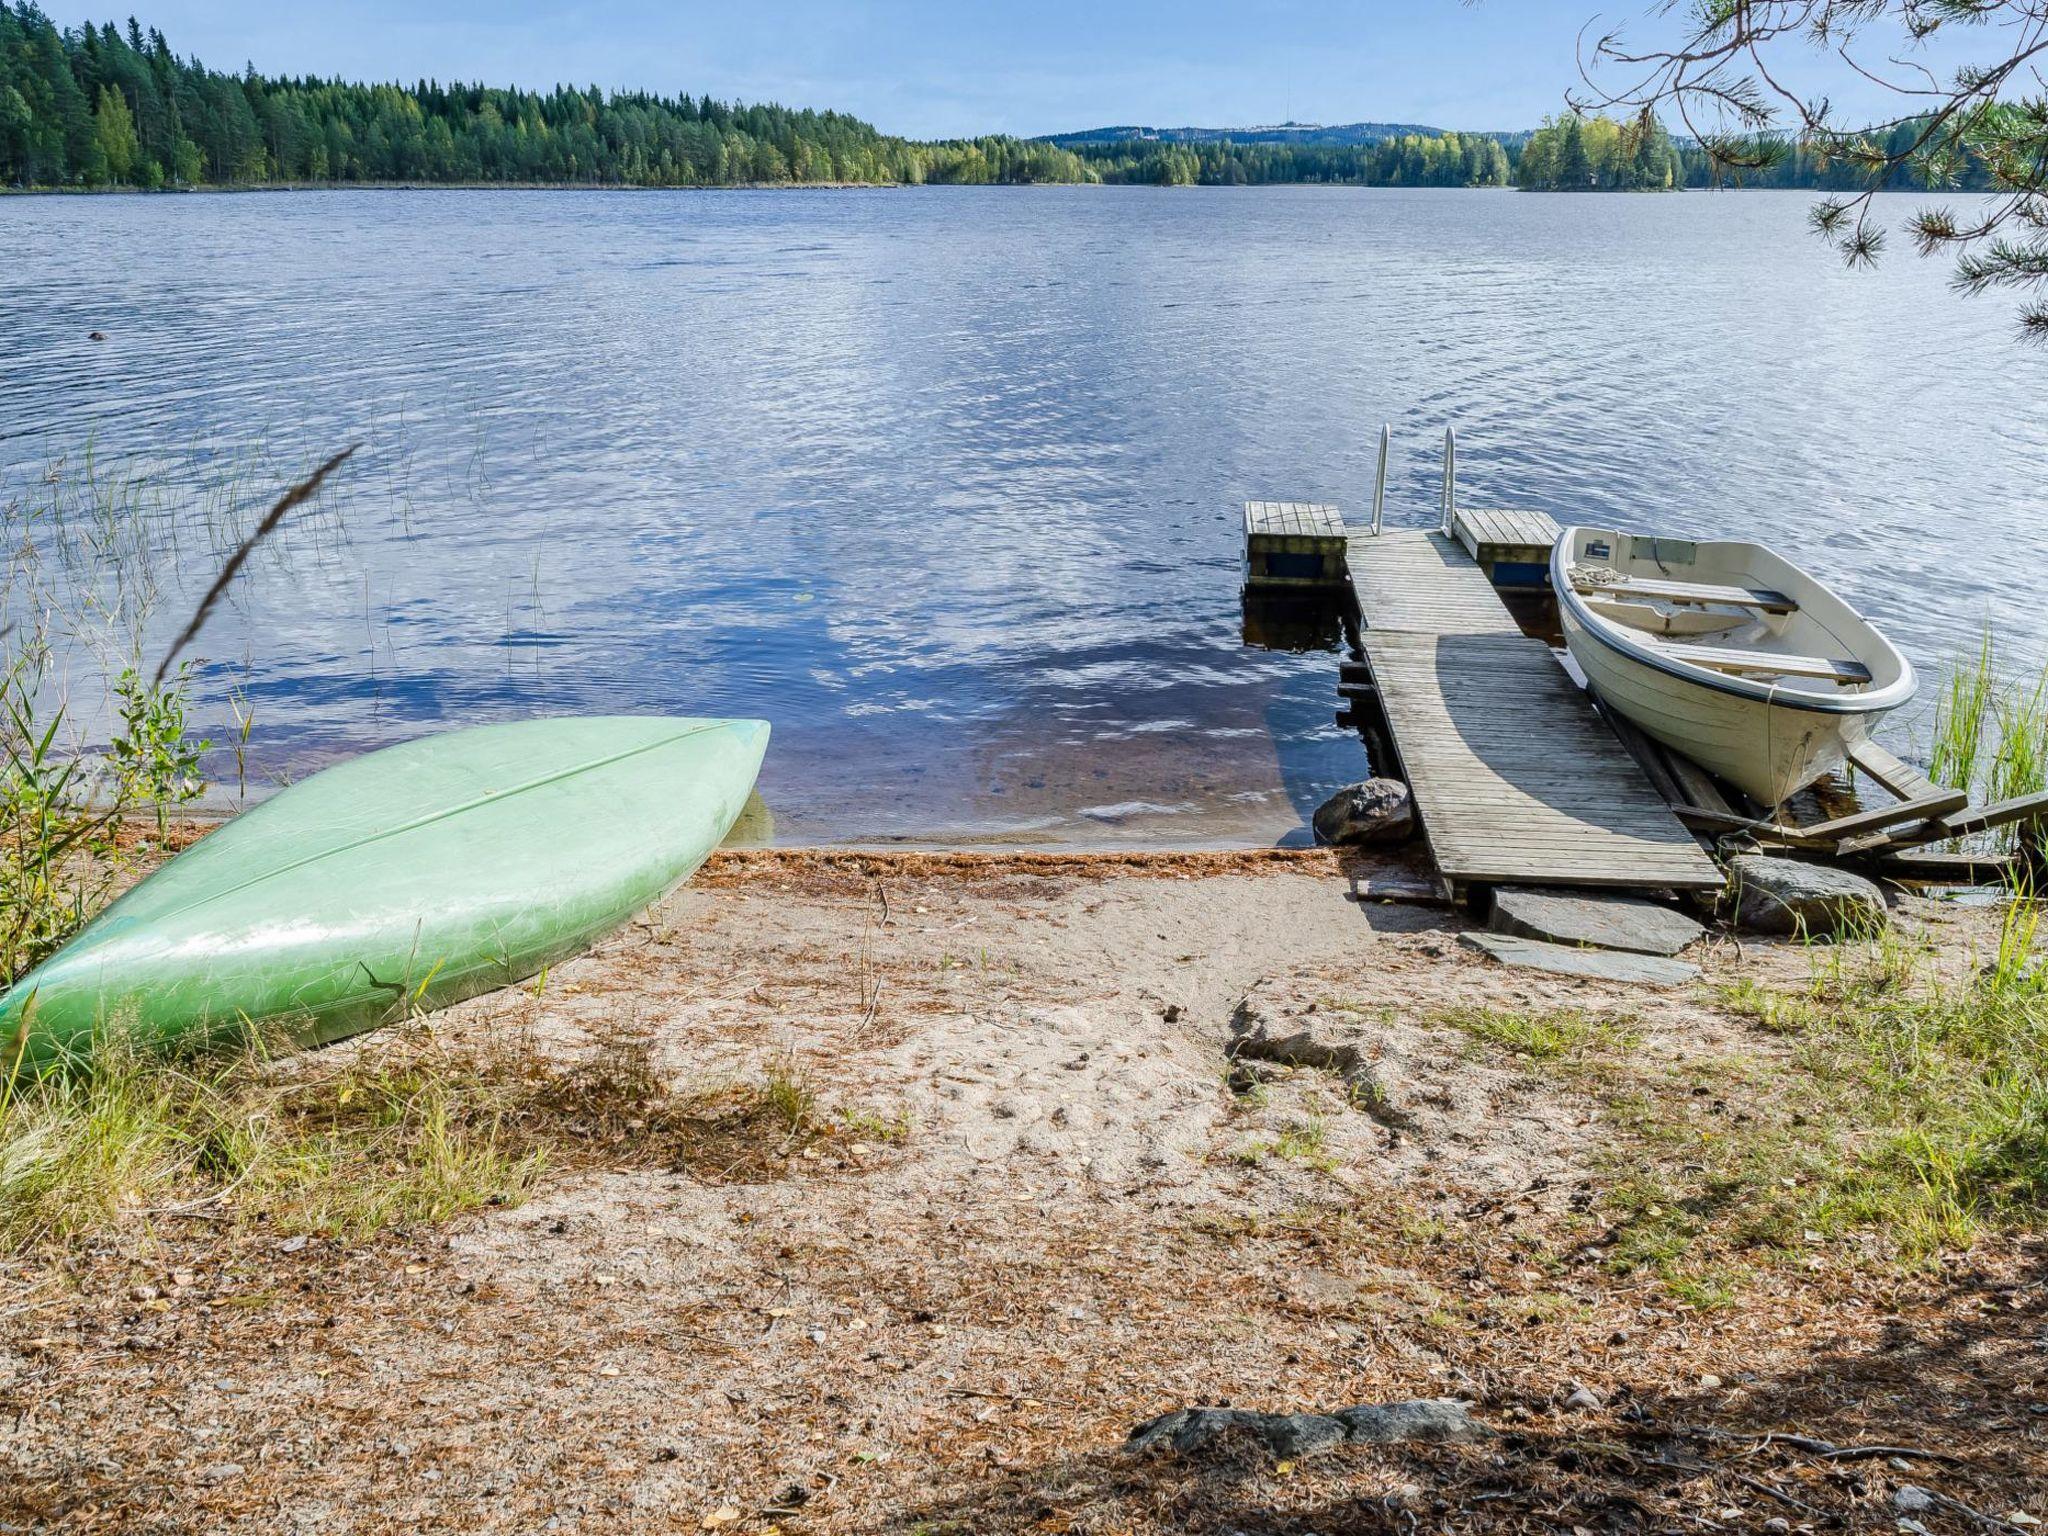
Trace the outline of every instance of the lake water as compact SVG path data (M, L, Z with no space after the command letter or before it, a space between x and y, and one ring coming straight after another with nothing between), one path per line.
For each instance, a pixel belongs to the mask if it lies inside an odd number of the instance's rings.
M1329 500L1364 515L1380 421L1395 429L1389 522L1433 522L1442 428L1458 426L1463 500L1778 543L1842 587L1930 670L1992 619L2016 661L2042 659L2048 357L2015 345L2011 302L1952 297L1945 267L1898 250L1876 273L1850 273L1803 231L1808 197L1767 193L1581 198L1428 191L1035 188L743 193L418 192L0 199L0 461L15 521L92 466L109 514L41 530L46 580L96 585L123 640L70 638L59 654L83 713L92 671L135 641L153 659L245 521L303 468L349 441L365 445L315 511L260 555L196 650L194 723L226 740L233 708L252 709L250 787L426 730L552 711L762 714L776 725L762 790L783 841L955 840L1264 843L1299 837L1304 812L1365 766L1356 738L1336 728L1333 659L1244 648L1239 639L1239 503L1248 498Z

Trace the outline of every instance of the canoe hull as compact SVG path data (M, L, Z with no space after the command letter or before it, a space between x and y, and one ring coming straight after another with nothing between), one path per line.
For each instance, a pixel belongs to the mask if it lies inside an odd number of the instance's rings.
M82 1052L99 1029L117 1025L152 1043L195 1042L255 1025L318 1044L515 982L578 952L684 881L720 842L746 803L767 742L766 723L633 716L519 722L450 733L367 754L291 787L214 833L132 890L0 1000L0 1038L20 1041L26 1013L26 1059L37 1068Z

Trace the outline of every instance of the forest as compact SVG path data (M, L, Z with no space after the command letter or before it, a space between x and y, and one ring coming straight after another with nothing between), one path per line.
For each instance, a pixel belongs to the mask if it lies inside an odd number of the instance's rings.
M569 87L540 92L424 82L411 87L223 73L174 54L162 33L136 24L59 30L36 5L0 3L0 184L30 187L178 186L283 183L402 182L675 186L774 183L871 183L1080 181L1094 179L1076 156L1049 144L1000 137L922 144L887 135L848 114Z
M1384 187L1504 187L1532 190L1627 191L1709 186L1731 180L1698 146L1674 141L1659 122L1570 116L1549 120L1533 133L1394 132L1370 142L1305 142L1261 132L1200 141L1179 137L1024 139L1002 136L932 142L907 141L844 113L565 86L545 92L426 81L410 86L227 73L175 54L161 33L136 23L59 29L36 4L0 2L0 185L23 188L177 187L283 184L406 183L670 187L780 184L1006 184L1102 182L1169 186L1322 183ZM1787 142L1772 164L1742 174L1742 185L1828 189L1861 187L1861 171ZM1971 163L1960 181L1965 190L1986 185L1982 165ZM1910 140L1910 124L1890 131Z
M1686 165L1666 130L1653 118L1619 122L1603 116L1581 117L1574 115L1546 121L1522 146L1515 174L1516 184L1526 190L1667 190L1685 184Z
M1369 144L1351 145L1216 141L1205 143L1152 140L1078 144L1073 151L1099 181L1172 185L1249 185L1314 182L1377 186L1480 187L1510 185L1512 168L1504 143L1496 136L1449 133L1430 135L1410 133Z

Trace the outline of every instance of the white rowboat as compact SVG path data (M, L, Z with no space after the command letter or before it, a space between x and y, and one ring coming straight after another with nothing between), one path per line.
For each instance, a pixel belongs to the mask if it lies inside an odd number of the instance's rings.
M1763 545L1734 541L1701 542L1568 526L1553 547L1550 574L1569 651L1600 698L1650 736L1771 808L1842 763L1850 746L1866 738L1877 718L1909 701L1917 686L1912 666L1882 634L1824 584Z

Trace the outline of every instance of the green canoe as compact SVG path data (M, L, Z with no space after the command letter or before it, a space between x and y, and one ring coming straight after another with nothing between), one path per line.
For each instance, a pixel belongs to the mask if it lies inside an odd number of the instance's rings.
M399 745L327 769L240 816L144 880L0 999L0 1040L15 1057L27 1009L26 1066L42 1071L83 1050L104 1022L133 1028L151 1042L185 1041L274 1019L303 1043L322 1043L526 978L581 949L685 880L718 844L746 803L769 738L766 722L645 717L544 719L464 730Z

